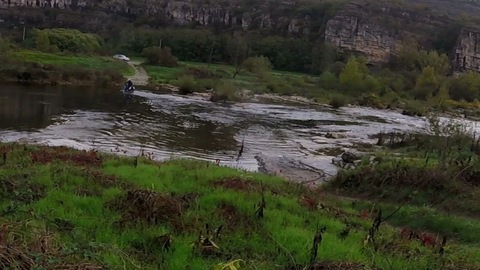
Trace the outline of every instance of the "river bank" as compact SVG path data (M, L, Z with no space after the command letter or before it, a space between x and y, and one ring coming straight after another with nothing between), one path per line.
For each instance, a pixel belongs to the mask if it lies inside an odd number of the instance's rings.
M126 158L89 151L16 144L1 144L2 162L0 213L0 267L5 268L20 266L29 269L37 267L51 268L82 267L89 269L210 269L216 265L241 260L242 269L300 269L306 267L313 269L370 269L374 268L405 269L477 269L478 248L455 240L449 241L441 257L437 252L441 246L434 247L403 238L401 230L382 223L376 235L376 242L367 241L373 215L366 214L350 202L317 190L311 190L275 177L240 171L206 162L187 160L173 160L157 163L146 157ZM313 241L321 236L323 241Z
M424 118L433 116L437 117L454 118L459 118L471 121L480 121L480 115L478 115L476 104L460 104L450 100L451 108L438 110L434 109L420 113L413 110L398 108L388 108L368 105L345 104L341 107L348 108L366 108L389 112L402 114L407 116ZM235 101L231 101L225 100L220 102L227 103L258 102L262 103L300 105L316 106L326 108L338 109L329 104L319 100L302 96L288 95L288 96L270 93L256 94L248 90L244 90L237 94L239 99ZM152 84L148 83L141 86L141 88L156 93L169 93L181 96L186 96L180 93L179 87L171 84ZM197 97L207 101L212 101L213 89L202 92L194 92L187 95Z
M126 63L106 57L68 54L59 54L47 53L17 49L9 52L8 58L4 59L4 65L0 69L0 73L4 82L16 82L33 85L48 85L52 86L59 85L88 86L104 86L121 85L124 81L124 77L133 74L133 69Z

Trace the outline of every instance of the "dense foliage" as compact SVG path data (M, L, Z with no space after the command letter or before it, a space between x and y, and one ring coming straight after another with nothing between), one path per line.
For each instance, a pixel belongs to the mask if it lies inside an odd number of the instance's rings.
M42 30L34 29L32 34L34 43L34 47L38 50L45 52L58 52L83 53L87 54L98 53L101 48L100 38L96 35L88 33L83 33L77 30L73 29L53 28L55 29L46 29Z
M176 57L171 53L171 49L167 47L163 48L153 46L151 47L145 48L143 51L143 56L147 59L147 63L153 65L158 65L168 67L174 67L178 66L178 61Z

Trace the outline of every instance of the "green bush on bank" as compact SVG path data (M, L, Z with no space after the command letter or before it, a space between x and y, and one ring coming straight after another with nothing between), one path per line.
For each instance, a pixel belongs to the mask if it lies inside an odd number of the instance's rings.
M239 100L239 96L237 87L233 84L230 82L224 81L215 86L212 94L210 100L214 102L223 101L237 101Z
M65 52L85 54L92 54L100 52L101 46L100 37L94 34L87 33L83 33L75 29L54 28L52 29L42 29L44 30L34 29L32 32L34 46L37 50L45 52Z

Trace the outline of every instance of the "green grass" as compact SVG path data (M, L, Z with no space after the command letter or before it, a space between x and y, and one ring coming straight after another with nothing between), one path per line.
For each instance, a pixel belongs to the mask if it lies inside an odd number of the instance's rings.
M104 266L110 269L212 269L216 264L238 259L244 260L243 269L287 269L292 265L308 265L313 238L318 225L327 226L315 260L321 265L346 263L363 265L363 269L440 269L442 265L449 269L478 269L480 249L474 242L477 236L473 236L480 223L476 220L469 220L471 237L466 239L459 234L455 240L449 241L448 248L443 257L436 254L434 249L421 246L418 242L399 239L398 229L382 224L377 237L378 249L363 244L371 221L357 216L363 206L351 207L348 201L310 190L275 177L241 171L204 162L188 160L174 160L158 163L145 159L123 158L60 148L29 146L25 149L19 146L0 144L0 149L7 150L7 163L0 166L0 224L8 224L7 240L0 240L0 268L5 269L13 266L2 258L8 257L1 245L7 244L23 255L10 257L14 261L31 259L32 269L52 269L63 264L77 265L86 263ZM208 256L192 246L208 223L213 228L223 226L218 238L213 239L220 249ZM172 236L172 246L167 250L163 249L159 237L167 234ZM396 219L407 220L418 215L408 207ZM255 213L262 199L262 186L266 205L263 219ZM345 239L338 236L347 224L357 224ZM444 226L461 232L469 224L461 220L462 227L455 227L452 222L445 222ZM425 218L433 224L444 221L442 217L432 214ZM147 212L158 218L156 223L143 218ZM39 249L43 239L49 243L46 251ZM134 195L141 199L124 201ZM324 205L324 209L315 207L320 202ZM305 202L314 201L309 208ZM157 198L153 204L149 198Z
M119 70L125 76L129 76L134 74L134 70L126 63L108 57L92 56L78 56L58 54L38 52L36 51L28 51L24 50L22 51L16 51L12 53L12 57L17 60L27 62L33 62L48 65L52 65L70 67L79 67L94 70Z
M323 95L315 83L315 79L308 75L304 74L290 72L276 71L271 71L267 80L258 78L255 74L242 70L234 79L235 67L230 65L198 63L194 62L181 62L179 66L174 68L146 65L145 68L153 83L166 83L176 85L177 79L189 71L189 69L197 69L208 70L213 76L205 78L195 76L197 83L202 87L204 86L209 87L216 84L221 80L226 81L234 85L239 89L244 89L249 90L255 93L275 93L283 95L297 95L311 97L318 97Z

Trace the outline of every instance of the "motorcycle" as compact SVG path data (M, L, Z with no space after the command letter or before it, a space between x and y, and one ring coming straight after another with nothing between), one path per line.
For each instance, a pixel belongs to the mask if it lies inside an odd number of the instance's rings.
M132 94L135 90L135 86L133 86L133 85L129 87L125 85L123 89L123 92L126 94Z

